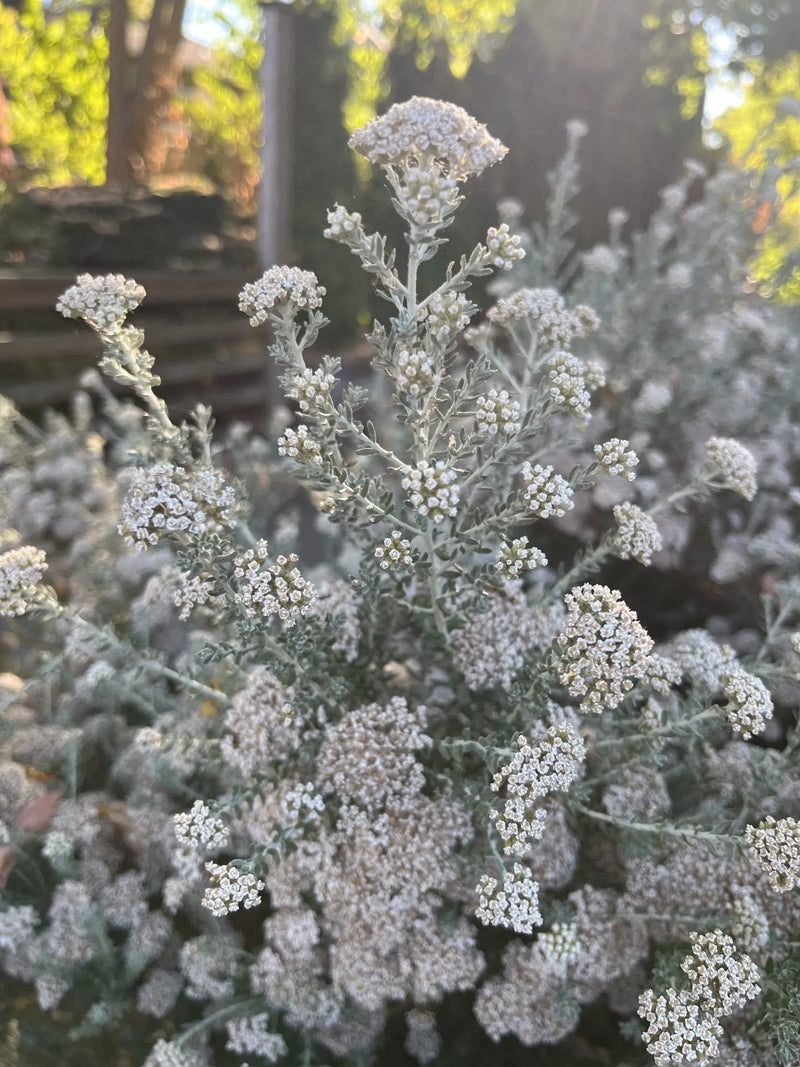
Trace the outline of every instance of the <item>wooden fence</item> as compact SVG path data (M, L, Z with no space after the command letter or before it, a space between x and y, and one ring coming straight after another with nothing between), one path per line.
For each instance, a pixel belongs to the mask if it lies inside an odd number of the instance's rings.
M131 320L146 332L146 347L156 358L156 370L163 382L162 394L180 415L202 400L212 402L216 412L252 416L267 411L270 375L266 329L254 330L237 307L239 291L249 278L227 274L182 275L136 272L136 278L147 290L147 298ZM77 387L81 372L95 363L102 347L94 333L81 322L65 319L54 310L57 298L74 280L74 274L18 275L0 272L0 391L26 410L64 404Z

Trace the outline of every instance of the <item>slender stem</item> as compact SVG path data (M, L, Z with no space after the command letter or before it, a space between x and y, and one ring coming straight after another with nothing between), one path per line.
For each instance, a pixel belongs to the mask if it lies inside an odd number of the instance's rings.
M663 823L658 824L624 820L614 816L588 808L577 803L571 805L574 810L594 820L603 822L613 825L619 829L635 832L678 837L682 839L711 841L716 843L727 842L737 842L740 840L728 834L721 834L709 831L698 830L690 827L681 827Z
M597 741L594 746L595 749L604 749L613 748L641 740L649 740L655 737L674 734L680 728L688 727L713 718L720 718L720 708L715 706L687 719L666 725L662 727L657 727L645 733L639 733L604 739Z

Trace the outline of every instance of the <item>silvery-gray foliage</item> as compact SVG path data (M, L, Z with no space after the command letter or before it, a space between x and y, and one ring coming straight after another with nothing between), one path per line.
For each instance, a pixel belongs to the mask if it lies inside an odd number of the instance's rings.
M591 266L562 293L552 287L561 258L558 227L527 245L535 270L522 287L506 287L482 324L468 295L473 279L518 266L524 245L507 224L442 271L436 288L420 291L417 268L439 253L470 176L503 158L504 148L458 107L415 98L372 123L353 142L384 170L409 246L395 252L342 205L330 211L328 234L361 260L390 309L369 334L384 390L342 386L336 358L305 362L325 325L324 289L310 272L277 266L242 291L241 310L272 328L271 354L296 414L266 438L238 425L218 440L208 408L177 426L163 402L142 333L126 321L142 290L124 278L81 278L62 302L66 313L86 318L105 342L101 370L136 396L121 400L90 374L71 414L36 427L5 401L0 412L0 484L6 533L0 555L0 610L6 615L0 777L0 962L15 989L34 991L40 1025L77 1041L136 1032L146 1067L391 1060L382 1035L403 1014L408 1052L422 1062L458 1062L458 1038L436 1029L455 993L470 1005L469 1040L560 1047L566 1062L580 1062L577 1039L596 1040L597 1004L625 1025L613 1053L631 1063L791 1064L800 1050L793 1005L798 995L797 690L800 663L800 582L785 560L765 593L763 629L722 641L702 628L653 638L619 591L602 583L610 559L646 567L676 506L704 525L738 492L745 517L755 492L753 455L709 415L707 444L692 468L658 478L633 502L637 469L653 472L652 443L618 383L619 321ZM601 535L570 564L550 563L547 553L603 487L616 506ZM618 311L670 267L622 246L610 248L626 278ZM305 512L286 507L295 480L307 489L324 563L304 561ZM678 313L693 288L665 283ZM30 1026L31 998L20 992L13 1010ZM726 252L743 277L746 242Z

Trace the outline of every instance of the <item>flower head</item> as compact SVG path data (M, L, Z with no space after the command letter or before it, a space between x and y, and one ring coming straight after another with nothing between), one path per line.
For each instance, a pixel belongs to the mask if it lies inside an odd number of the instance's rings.
M146 295L144 288L133 280L120 275L93 276L84 274L77 277L76 284L66 290L57 301L56 308L64 317L82 319L97 330L106 331L118 328L130 312L138 307Z
M215 916L220 917L239 910L240 903L246 910L255 907L260 903L260 893L265 889L265 883L251 874L243 871L229 863L222 865L209 861L205 865L211 876L211 880L217 885L206 890L202 902Z
M607 441L594 446L594 452L601 469L607 474L620 476L631 482L635 480L636 474L635 469L639 462L638 457L635 452L629 449L629 443L626 439L612 438Z
M560 650L558 670L560 680L572 696L582 696L580 710L597 713L617 707L636 680L647 675L649 656L654 643L639 622L636 613L625 604L618 592L602 585L585 584L572 590L565 598L568 611L563 630L557 639Z
M3 553L0 557L0 616L17 616L26 613L36 598L37 587L47 567L45 554L42 550L29 546L23 546Z
M432 462L423 459L414 469L410 467L400 483L407 492L409 506L435 523L442 522L446 516L455 517L460 494L455 471L443 460Z
M725 674L722 679L722 688L729 701L728 719L733 729L742 735L745 740L763 731L773 712L773 703L768 689L760 679L734 664Z
M288 556L279 555L274 564L268 564L268 544L262 539L254 547L235 559L234 574L239 581L239 589L235 596L236 601L243 605L248 614L268 616L276 613L288 626L293 626L299 617L308 613L316 599L315 590L294 565L299 559L294 553Z
M661 535L654 520L637 506L628 501L614 507L613 512L617 527L612 546L614 553L622 559L633 559L646 566L650 564L652 555L663 547Z
M375 165L405 168L436 161L447 174L457 180L463 180L482 171L502 159L508 150L498 141L489 135L485 127L456 105L424 97L414 97L406 102L393 105L384 115L372 120L352 135L349 143L351 148L365 156Z
M319 283L313 272L285 266L275 266L266 271L258 281L246 284L240 294L239 309L250 317L250 324L255 327L263 324L271 318L273 313L282 313L291 317L301 310L313 310L320 307L326 291Z
M723 487L731 489L749 501L753 499L757 491L757 463L751 452L734 439L713 437L706 442L707 464L713 474L720 479Z
M148 468L135 471L122 507L119 531L129 545L139 550L157 544L160 538L167 534L180 532L198 536L233 525L236 496L221 474L211 469L191 472L170 463L159 463Z
M756 826L746 826L745 837L752 858L769 876L770 885L776 892L785 892L800 885L800 822L791 818L777 820L771 815Z
M483 875L478 883L477 890L480 900L476 913L477 918L488 925L504 926L522 934L531 934L535 926L541 925L542 919L538 904L538 885L533 879L530 869L519 863L515 863L512 871L504 871L502 887L494 877Z
M525 484L523 499L533 514L544 519L552 516L561 517L574 507L573 492L568 482L550 466L543 467L538 463L532 466L529 462L524 462L521 473Z

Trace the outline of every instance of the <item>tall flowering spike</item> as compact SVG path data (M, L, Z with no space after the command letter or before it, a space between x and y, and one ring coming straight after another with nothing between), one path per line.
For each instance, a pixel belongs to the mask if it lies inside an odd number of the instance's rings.
M264 324L276 315L294 316L300 310L312 311L320 307L326 291L319 283L313 272L285 266L275 266L268 270L256 281L245 285L239 297L239 309L250 317L250 324L254 327Z
M748 845L751 859L768 874L771 887L777 892L785 892L794 888L800 888L800 822L792 818L776 820L773 816L769 816L756 826L747 826L745 830L745 839Z
M80 319L99 331L112 331L118 328L129 314L139 306L146 294L144 288L133 280L120 275L95 276L84 274L77 277L76 284L67 289L56 302L56 310L65 317Z
M29 546L23 546L3 553L0 557L0 616L18 616L26 613L35 601L38 592L37 588L47 567L45 554L42 550Z
M706 463L712 474L719 478L724 488L729 488L749 501L753 499L757 491L757 463L751 452L736 440L728 438L712 437L706 443L707 456Z
M480 173L503 158L507 150L499 141L489 135L485 127L456 105L424 97L414 97L406 102L393 105L384 115L372 120L352 135L348 145L376 165L409 168L437 162L449 177L459 181Z
M495 878L485 875L481 877L476 890L479 896L479 905L476 911L476 917L487 925L505 926L520 934L529 934L543 922L538 903L538 885L533 879L530 869L519 863L515 863L512 871L505 871L501 887Z
M261 539L254 548L237 557L234 563L234 575L239 581L239 589L235 596L236 601L243 605L248 614L268 616L276 613L288 626L293 626L299 617L308 613L317 599L315 590L294 565L299 560L295 554L278 556L274 564L268 564L268 543Z
M732 666L722 678L722 688L729 702L727 713L731 727L746 740L755 734L762 733L773 714L773 703L768 689L760 679L738 666Z
M604 708L616 708L637 680L647 676L653 641L639 622L636 613L625 604L619 593L601 585L586 584L572 590L564 599L568 611L563 630L557 639L560 650L558 670L560 680L572 696L581 696L580 710L601 714Z
M121 519L118 528L126 543L140 551L157 543L164 536L171 533L186 533L195 537L233 525L237 500L234 492L220 473L211 469L191 472L170 463L160 463L134 473L121 510Z

